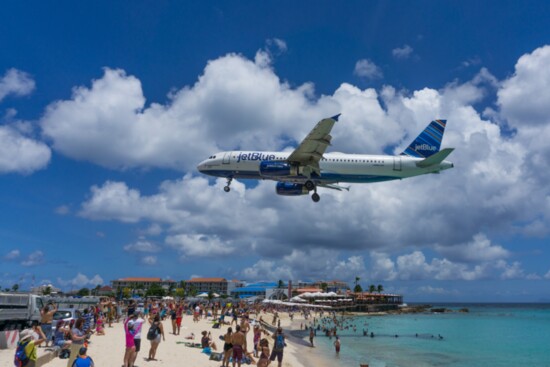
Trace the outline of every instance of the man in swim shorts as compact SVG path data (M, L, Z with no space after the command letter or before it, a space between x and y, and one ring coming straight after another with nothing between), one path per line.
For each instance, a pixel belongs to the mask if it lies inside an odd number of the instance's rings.
M236 325L236 332L232 336L231 341L233 352L233 367L235 367L236 361L239 367L240 367L242 362L244 353L246 352L245 347L245 336L241 330L240 325Z

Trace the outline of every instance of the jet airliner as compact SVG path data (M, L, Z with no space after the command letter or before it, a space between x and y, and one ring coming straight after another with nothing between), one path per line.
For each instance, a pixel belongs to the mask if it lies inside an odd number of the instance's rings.
M317 192L318 187L349 191L349 187L337 185L341 183L373 183L412 177L430 173L436 173L454 167L453 163L445 160L455 148L440 149L447 120L433 120L401 154L396 156L334 153L325 153L332 140L330 133L340 114L329 118L322 119L305 138L293 152L231 151L217 153L200 163L197 168L201 173L227 179L227 184L224 188L225 192L230 192L230 185L233 179L257 179L277 181L276 192L280 195L290 196L307 195L313 191L311 197L314 202L318 202L321 198Z

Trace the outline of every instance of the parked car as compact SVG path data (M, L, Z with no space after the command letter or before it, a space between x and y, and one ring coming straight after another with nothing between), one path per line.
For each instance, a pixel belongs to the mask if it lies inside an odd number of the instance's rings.
M59 320L63 320L65 323L69 323L70 327L72 328L77 319L81 317L81 311L77 310L73 308L60 308L55 312L53 316L52 329L55 330L57 326L57 324Z

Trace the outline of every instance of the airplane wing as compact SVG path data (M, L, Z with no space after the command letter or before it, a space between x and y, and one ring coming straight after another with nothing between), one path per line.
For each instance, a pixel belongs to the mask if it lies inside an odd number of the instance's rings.
M314 172L320 175L319 161L321 160L326 149L330 145L331 137L330 132L341 114L339 114L332 117L321 120L317 124L313 129L287 159L288 163L298 164L304 167L304 173L309 174Z

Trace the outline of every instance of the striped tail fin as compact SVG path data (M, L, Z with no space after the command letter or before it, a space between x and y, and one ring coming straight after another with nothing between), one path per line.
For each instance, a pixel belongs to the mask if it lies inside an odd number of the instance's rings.
M422 158L426 158L438 152L439 152L446 124L446 120L433 120L422 132L401 154L413 157Z

